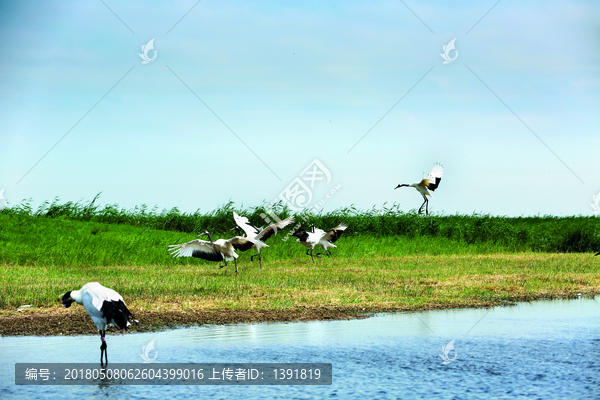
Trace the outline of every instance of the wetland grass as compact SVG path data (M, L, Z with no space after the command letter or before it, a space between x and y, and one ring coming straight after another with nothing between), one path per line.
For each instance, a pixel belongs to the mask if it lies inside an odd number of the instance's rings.
M149 211L142 207L128 211L105 207L90 210L90 206L49 204L34 212L23 205L0 211L0 334L14 334L14 321L42 315L69 315L79 318L83 310L62 310L58 294L91 281L97 281L121 293L134 314L141 314L158 324L180 319L182 323L216 321L291 320L353 315L362 312L413 310L500 305L517 301L600 293L600 260L593 254L600 249L599 219L594 217L538 217L516 218L459 215L426 217L387 209L360 212L350 209L309 217L317 226L328 227L344 222L350 226L333 251L333 258L325 257L313 264L293 237L285 241L287 229L271 238L263 254L263 269L249 259L252 251L240 254L238 276L229 267L219 270L218 264L192 258L171 258L167 252L167 245L192 240L205 229L215 231L214 238L231 236L233 206L229 204L207 215ZM261 227L260 209L235 210L253 223ZM31 304L32 308L16 311L23 304Z

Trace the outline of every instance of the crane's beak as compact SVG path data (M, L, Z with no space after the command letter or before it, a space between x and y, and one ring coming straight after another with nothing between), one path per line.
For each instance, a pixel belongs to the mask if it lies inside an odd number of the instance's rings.
M63 305L65 308L69 308L74 301L71 297L70 299L70 292L68 292L62 295L61 296L61 301Z

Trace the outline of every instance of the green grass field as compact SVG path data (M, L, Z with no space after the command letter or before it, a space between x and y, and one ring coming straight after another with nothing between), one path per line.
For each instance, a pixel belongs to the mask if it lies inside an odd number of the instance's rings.
M263 250L263 268L248 259L254 250L241 254L238 265L240 273L235 276L233 264L221 270L218 263L191 258L172 259L166 250L168 245L192 240L206 228L213 233L213 239L233 236L232 206L228 205L208 215L179 213L175 211L149 212L142 207L135 210L121 210L109 219L107 210L74 204L56 205L34 211L23 205L0 211L0 308L6 316L23 304L54 308L59 307L58 295L66 291L80 288L86 282L97 281L118 291L135 310L334 308L373 311L423 309L489 305L509 301L600 293L600 258L592 255L600 249L600 219L593 217L546 217L512 218L481 216L423 216L391 210L368 211L344 210L309 218L319 227L330 228L344 221L351 226L333 249L334 258L325 257L313 263L293 236L284 242L288 228L268 240L270 248ZM236 211L261 226L260 209Z

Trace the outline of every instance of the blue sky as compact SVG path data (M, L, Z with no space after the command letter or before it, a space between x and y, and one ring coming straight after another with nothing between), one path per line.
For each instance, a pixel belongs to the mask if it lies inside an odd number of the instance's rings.
M231 199L238 205L251 206L275 199L316 158L331 172L331 182L315 185L313 201L321 200L332 186L341 185L325 206L326 210L353 205L361 209L397 202L405 212L419 207L423 199L414 189L392 190L397 184L415 182L437 162L444 164L445 175L429 206L432 212L504 215L592 215L592 197L600 190L600 3L591 1L463 1L459 2L403 1L200 1L103 2L55 1L0 3L0 188L11 205L32 197L36 204L58 196L62 200L89 200L102 191L101 203L115 203L128 208L142 203L187 211L209 211ZM442 65L442 47L454 38L458 57L453 63ZM141 46L154 38L156 60L141 65Z

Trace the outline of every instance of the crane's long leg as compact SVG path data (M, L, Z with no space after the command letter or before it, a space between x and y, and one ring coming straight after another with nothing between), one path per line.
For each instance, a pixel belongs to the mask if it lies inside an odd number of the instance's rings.
M325 253L317 253L316 255L318 256L323 254L327 254ZM324 246L320 246L323 247L324 250L327 251Z
M251 261L253 261L253 258L257 256L259 257L259 267L262 268L262 258L260 252L258 252L258 253L252 256L251 257Z
M108 365L107 347L106 341L104 341L105 348L104 352L105 356L105 365ZM106 332L104 329L103 333L103 337L104 337Z
M422 209L425 204L426 206L427 200L427 199L424 195L423 198L424 196L424 201L422 205L420 207L418 211L418 214L421 214L422 213Z
M429 216L428 211L428 200L429 199L425 198L426 202L426 215Z
M219 268L221 269L225 267L227 267L227 262L228 261L224 260L225 264L220 266Z
M107 352L107 345L105 339L105 331L99 331L101 336L101 339L102 343L100 348L101 350L101 366L108 365ZM103 364L103 356L104 356L106 360L106 364Z
M324 254L332 257L332 255L328 249L325 249L326 252L324 253L317 253L316 256L322 255Z
M322 253L318 253L313 255L313 249L311 249L310 252L311 257L313 260L314 263L314 257L321 259L319 258L321 258L319 254L323 254Z
M234 259L235 267L235 271L236 275L238 273L237 266L237 258Z
M313 260L314 263L314 257L321 258L318 254L322 254L323 253L319 253L315 255L313 255L313 249L307 249L306 254L306 255L311 256L311 257Z

